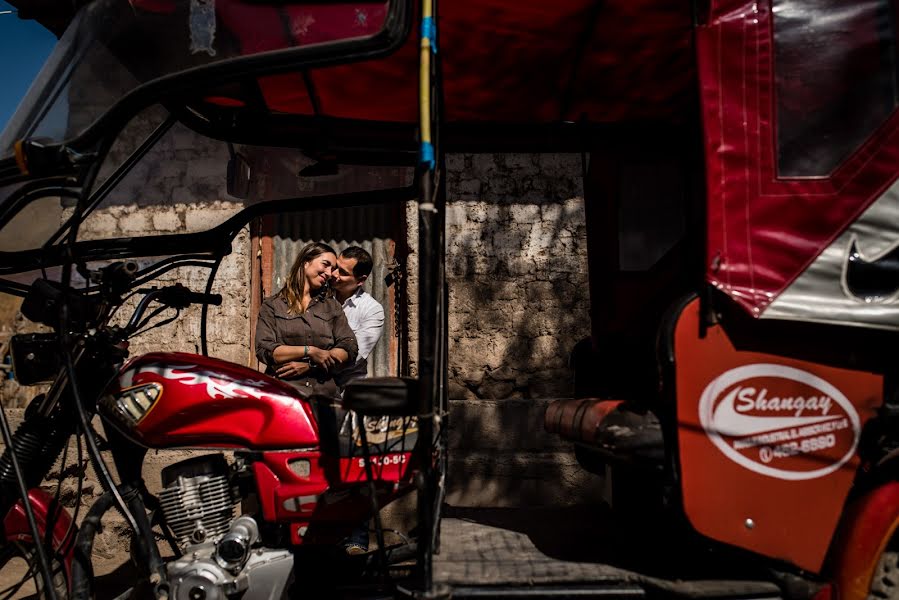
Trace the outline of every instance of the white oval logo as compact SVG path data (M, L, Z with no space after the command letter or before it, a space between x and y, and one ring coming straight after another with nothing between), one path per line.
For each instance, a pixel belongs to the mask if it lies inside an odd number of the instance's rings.
M833 472L851 458L857 446L860 429L859 417L854 407L840 390L820 377L799 369L775 364L753 364L729 370L710 382L703 392L699 404L700 422L708 437L729 459L759 474L786 480L803 480L821 477Z

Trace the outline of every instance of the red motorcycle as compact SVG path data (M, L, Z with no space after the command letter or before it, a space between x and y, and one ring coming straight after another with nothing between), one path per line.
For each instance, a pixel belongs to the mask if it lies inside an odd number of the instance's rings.
M91 596L90 552L101 518L115 505L137 533L131 555L157 598L221 598L242 592L242 598L285 598L294 573L294 553L301 547L332 549L357 525L374 516L379 551L346 559L360 571L415 557L414 542L386 548L377 510L413 488L417 434L410 400L417 401L410 379L374 379L348 386L342 403L360 415L377 413L391 425L374 440L334 398L304 397L292 386L245 367L204 356L182 353L152 353L127 360L127 338L151 326L167 310L181 310L192 304L221 304L220 295L195 293L180 285L137 290L142 296L126 326L113 326L109 321L138 270L133 263L117 263L94 274L102 293L64 297L58 286L39 280L23 303L23 314L62 333L18 336L12 350L20 382L28 383L58 372L48 393L37 397L26 411L26 418L12 437L15 456L6 451L0 459L0 483L3 487L4 514L5 552L49 562L58 596L83 597ZM106 491L90 509L77 533L70 516L37 488L73 434L83 430L92 457L99 457L98 439L89 422L97 412L105 423L106 438L122 485L116 486L101 458L93 462ZM162 471L162 490L158 497L149 493L140 473L144 457L150 448L200 448L218 451L173 464ZM54 554L44 556L42 544L34 544L29 518L44 532L53 531ZM162 561L151 528L161 528L176 557ZM17 501L16 476L29 488L30 504ZM59 323L59 308L65 300L69 322ZM234 449L231 462L220 451Z

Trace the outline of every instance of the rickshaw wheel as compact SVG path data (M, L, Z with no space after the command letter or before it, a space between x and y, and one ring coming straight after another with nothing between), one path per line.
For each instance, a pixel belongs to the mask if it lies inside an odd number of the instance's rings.
M870 590L868 596L869 600L881 600L886 599L895 600L899 600L899 552L884 551L879 561L872 579Z
M4 598L45 597L43 589L43 581L40 574L34 545L29 541L19 541L3 544L0 548L0 597ZM63 600L69 598L68 580L64 564L55 556L50 556L50 565L53 575L53 585L58 600Z

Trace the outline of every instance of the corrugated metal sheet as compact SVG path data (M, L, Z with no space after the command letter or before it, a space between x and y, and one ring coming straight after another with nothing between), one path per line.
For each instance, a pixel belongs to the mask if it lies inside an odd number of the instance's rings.
M396 312L394 308L394 291L385 282L389 267L394 257L395 241L403 239L402 205L392 206L377 206L315 211L279 215L274 218L272 236L272 277L270 289L274 292L282 288L286 280L289 270L299 251L306 244L313 241L325 242L339 252L350 245L361 246L373 256L373 270L364 287L385 309L385 326L380 339L368 360L368 376L384 376L397 374Z

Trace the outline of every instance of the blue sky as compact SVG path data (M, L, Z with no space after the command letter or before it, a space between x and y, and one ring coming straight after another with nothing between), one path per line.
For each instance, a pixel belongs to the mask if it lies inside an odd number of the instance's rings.
M0 131L4 127L28 89L31 82L38 72L54 46L56 39L54 35L34 21L20 19L14 14L0 14L0 55L3 67L2 84L0 88ZM0 12L14 9L7 2L0 0Z

